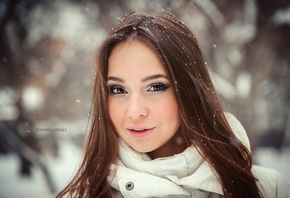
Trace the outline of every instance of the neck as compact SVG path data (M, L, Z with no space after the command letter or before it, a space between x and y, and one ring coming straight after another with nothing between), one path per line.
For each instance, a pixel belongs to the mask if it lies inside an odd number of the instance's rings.
M182 153L189 145L186 145L184 140L179 136L175 136L172 138L162 146L159 148L153 151L147 153L151 159L161 158L166 157L172 156L176 154Z

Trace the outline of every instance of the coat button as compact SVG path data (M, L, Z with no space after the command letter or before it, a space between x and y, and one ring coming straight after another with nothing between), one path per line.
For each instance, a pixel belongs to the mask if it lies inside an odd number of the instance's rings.
M125 186L128 191L131 191L134 187L134 186L133 182L128 182L128 184L127 182Z

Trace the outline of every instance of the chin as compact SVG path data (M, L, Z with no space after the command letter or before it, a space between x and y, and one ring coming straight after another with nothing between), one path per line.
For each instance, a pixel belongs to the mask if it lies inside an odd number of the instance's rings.
M151 148L143 149L145 148L133 147L131 146L132 149L140 153L148 153L153 151L156 149Z

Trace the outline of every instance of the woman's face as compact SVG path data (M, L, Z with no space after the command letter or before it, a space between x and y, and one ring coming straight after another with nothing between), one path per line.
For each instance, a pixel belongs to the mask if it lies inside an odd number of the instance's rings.
M110 90L108 105L110 117L120 137L130 146L136 151L144 153L150 153L155 158L168 156L176 153L170 153L174 148L175 141L172 140L180 125L180 120L178 108L171 83L163 66L160 60L151 48L138 40L132 40L117 45L113 50L109 58L107 84Z

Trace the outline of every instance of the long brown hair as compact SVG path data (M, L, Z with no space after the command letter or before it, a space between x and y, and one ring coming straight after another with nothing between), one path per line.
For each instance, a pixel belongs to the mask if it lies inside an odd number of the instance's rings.
M212 83L203 56L196 39L191 31L173 15L166 12L159 12L154 14L136 13L131 13L119 22L100 46L97 58L97 68L93 98L93 114L82 163L75 177L69 184L57 197L61 197L66 194L72 197L111 197L110 190L110 183L107 179L110 165L116 162L118 155L118 136L109 117L107 104L108 94L106 83L109 56L113 48L120 43L132 39L136 39L149 45L160 57L171 81L179 108L182 121L181 126L181 135L186 144L195 146L217 175L222 186L224 197L246 198L245 197L257 198L262 196L256 184L256 180L251 171L252 163L252 156L250 152L234 134L225 117L222 106L219 100Z

